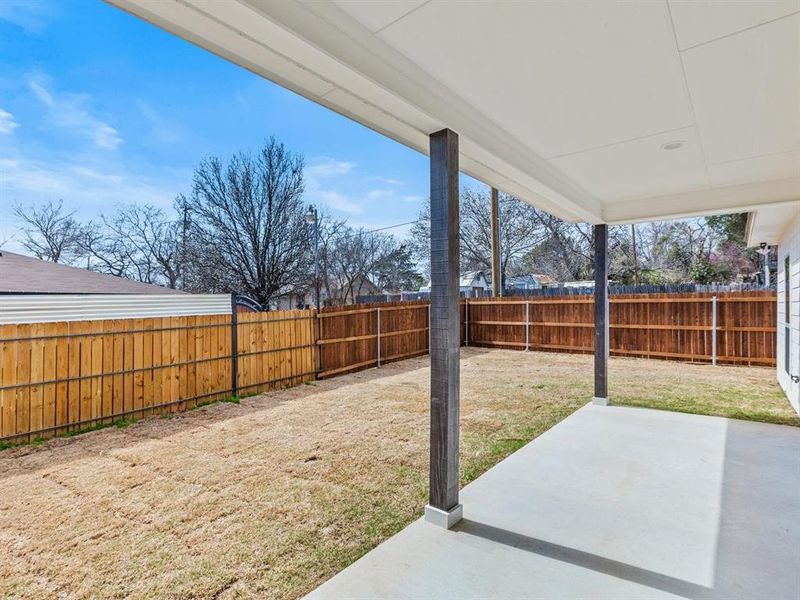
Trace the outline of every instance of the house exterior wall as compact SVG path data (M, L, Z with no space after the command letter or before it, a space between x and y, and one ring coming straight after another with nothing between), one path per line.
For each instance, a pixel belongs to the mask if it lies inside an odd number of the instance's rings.
M797 214L780 240L777 251L778 266L777 277L777 326L778 330L777 341L777 379L796 411L800 414L800 383L792 380L792 376L800 376L800 214ZM789 290L790 306L788 315L786 309L786 300L787 275L786 270L787 256L789 260ZM787 352L787 341L789 346Z
M528 290L532 290L541 289L541 285L534 276L519 276L521 277L510 278L507 282L506 287L507 289Z

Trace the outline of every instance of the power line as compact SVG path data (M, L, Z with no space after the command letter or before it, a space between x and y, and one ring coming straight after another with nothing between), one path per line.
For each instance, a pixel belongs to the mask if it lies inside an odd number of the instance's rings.
M344 234L339 237L345 238L354 237L358 237L392 229L414 224L423 220L418 218L417 220L400 223L387 226L370 230L354 230L345 234Z
M382 231L396 228L408 225L414 224L421 221L423 219L417 219L417 220L401 223L371 230L362 233L373 233Z

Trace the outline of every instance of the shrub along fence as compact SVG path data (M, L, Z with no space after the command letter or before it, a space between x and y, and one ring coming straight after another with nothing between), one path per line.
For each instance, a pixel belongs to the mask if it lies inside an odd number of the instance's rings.
M118 420L184 410L209 401L257 393L371 367L428 353L429 311L427 300L325 308L321 311L304 310L196 316L0 325L0 441L19 442L61 434ZM614 295L610 301L611 354L666 359L761 365L775 365L776 303L774 291L723 294L694 294ZM593 321L591 296L461 300L462 342L468 345L535 350L591 353L593 345Z

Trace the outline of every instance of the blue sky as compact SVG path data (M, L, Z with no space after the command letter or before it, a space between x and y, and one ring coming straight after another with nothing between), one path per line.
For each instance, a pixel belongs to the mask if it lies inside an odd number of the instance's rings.
M168 208L177 194L190 192L193 167L206 155L225 157L239 151L256 150L270 134L306 157L306 200L322 206L356 226L376 228L415 219L428 192L428 158L104 3L91 0L72 1L0 0L0 242L16 234L11 207L61 199L83 218L92 218L120 203L145 202ZM13 238L4 247L20 249ZM408 228L395 230L402 237Z

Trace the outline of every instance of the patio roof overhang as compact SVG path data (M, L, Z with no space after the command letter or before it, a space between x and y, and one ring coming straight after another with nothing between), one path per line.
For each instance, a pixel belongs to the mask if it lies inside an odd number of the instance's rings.
M425 518L448 529L462 517L459 495L459 236L459 170L566 220L593 223L594 256L594 404L608 404L609 313L608 308L608 224L794 206L800 198L800 6L797 0L767 3L698 3L670 2L613 3L386 1L236 0L109 0L113 4L430 156L431 196L431 302L429 315L431 375L430 499Z
M800 215L800 201L781 205L761 208L748 214L746 233L746 241L749 246L754 247L764 243L771 245L778 244L793 227L798 227Z
M571 222L618 223L775 207L800 199L800 4L796 1L724 3L653 2L631 3L444 2L419 0L371 2L352 0L317 2L298 0L108 0L115 5L419 151L428 154L429 134L447 128L459 133L461 171Z

